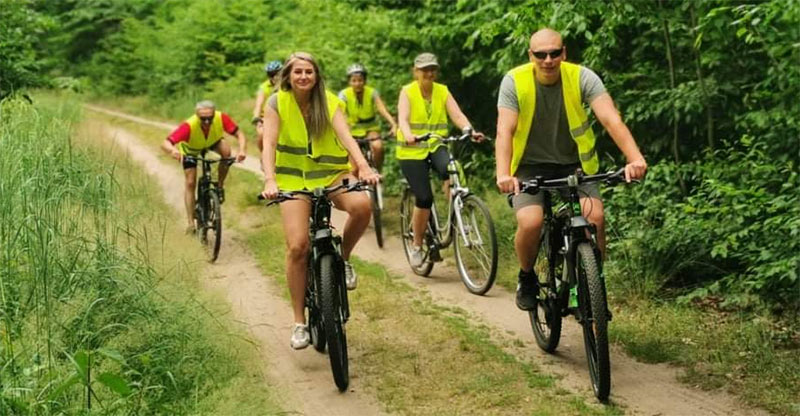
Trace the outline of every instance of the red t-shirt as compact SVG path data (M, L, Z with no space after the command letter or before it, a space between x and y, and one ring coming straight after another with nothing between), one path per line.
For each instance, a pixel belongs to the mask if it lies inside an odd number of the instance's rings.
M190 127L187 122L183 122L166 138L174 145L180 142L188 142L190 137ZM221 115L224 132L234 136L238 130L238 126L226 113L222 113ZM201 126L205 135L207 136L210 126L206 127L201 124Z

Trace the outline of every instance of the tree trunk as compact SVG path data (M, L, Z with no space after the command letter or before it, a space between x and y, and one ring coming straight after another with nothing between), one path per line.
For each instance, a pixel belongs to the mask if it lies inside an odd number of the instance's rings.
M695 63L697 77L706 112L707 142L709 149L713 151L715 149L714 126L712 103L709 97L705 84L701 67L700 50L694 47ZM693 3L690 3L689 8L693 36L696 38L697 34L697 21Z
M662 14L662 19L663 29L666 47L666 56L669 68L670 82L670 88L674 90L676 86L674 63L673 61L671 40L669 32L668 20ZM678 111L673 102L673 129L672 150L675 162L677 166L681 165L679 152L678 139ZM683 179L683 176L678 169L678 174L679 184L682 192L685 196L687 193L686 185ZM662 13L666 13L663 5L663 0L658 0L659 5Z

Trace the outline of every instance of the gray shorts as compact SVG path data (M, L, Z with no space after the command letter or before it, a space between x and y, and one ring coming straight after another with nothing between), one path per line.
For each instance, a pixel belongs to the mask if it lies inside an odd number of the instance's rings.
M541 176L547 179L562 178L574 173L580 164L570 165L540 164L542 165L520 165L516 172L515 176L520 182L530 180L537 176ZM525 207L533 205L543 206L544 202L544 193L540 192L534 195L523 193L513 196L512 203L515 212ZM590 197L600 200L599 186L596 182L591 184L582 184L578 187L580 198Z

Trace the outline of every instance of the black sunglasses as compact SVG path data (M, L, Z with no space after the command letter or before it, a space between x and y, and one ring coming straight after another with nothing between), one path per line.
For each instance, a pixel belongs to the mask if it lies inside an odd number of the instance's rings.
M210 116L206 117L199 117L200 121L206 124L209 124L213 121L214 117L215 116Z
M534 57L538 59L543 60L549 55L551 59L555 59L559 57L563 52L563 47L561 48L549 51L531 51Z

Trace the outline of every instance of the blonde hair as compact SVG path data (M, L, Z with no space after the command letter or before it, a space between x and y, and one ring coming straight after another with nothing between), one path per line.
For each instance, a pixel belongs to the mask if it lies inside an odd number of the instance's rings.
M316 138L321 136L330 126L326 93L324 82L319 66L314 58L311 54L304 52L296 52L290 55L286 63L280 73L280 88L284 91L292 91L290 79L294 64L301 60L311 63L314 69L316 77L316 83L312 88L310 96L309 117L307 129L309 134L309 138Z

